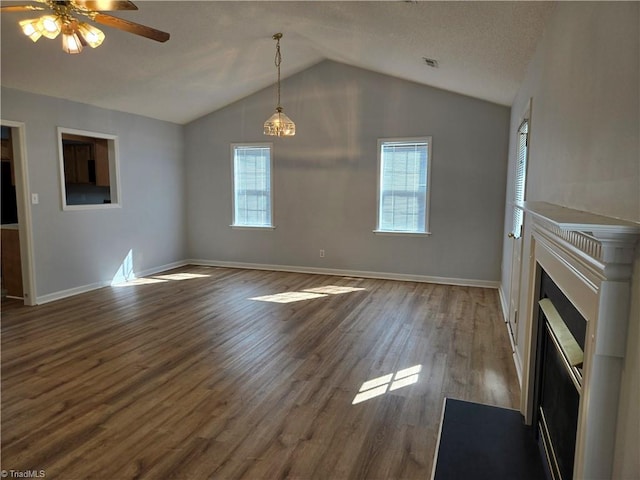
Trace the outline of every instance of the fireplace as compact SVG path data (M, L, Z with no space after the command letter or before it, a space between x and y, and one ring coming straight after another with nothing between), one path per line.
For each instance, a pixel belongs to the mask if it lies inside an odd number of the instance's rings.
M614 219L540 202L525 202L518 206L525 212L522 276L522 288L527 292L519 311L524 312L523 339L520 354L522 361L522 399L521 410L527 423L535 426L539 433L542 454L548 461L550 477L556 480L612 478L622 363L625 355L627 325L629 318L631 276L636 244L640 234L640 224Z
M550 477L556 480L565 480L573 478L574 461L584 358L584 344L587 322L543 269L541 274L536 357L534 424L537 428L539 445Z

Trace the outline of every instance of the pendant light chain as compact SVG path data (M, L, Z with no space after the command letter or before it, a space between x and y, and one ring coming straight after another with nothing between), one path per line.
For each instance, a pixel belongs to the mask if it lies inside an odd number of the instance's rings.
M281 34L277 34L273 36L277 41L276 45L275 64L277 71L277 108L281 108L281 89L280 85L281 79L280 67L282 59L280 48L280 42Z

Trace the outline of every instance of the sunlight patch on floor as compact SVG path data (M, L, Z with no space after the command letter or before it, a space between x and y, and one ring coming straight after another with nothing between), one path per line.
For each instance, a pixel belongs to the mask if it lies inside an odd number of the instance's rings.
M328 286L315 287L295 292L285 292L271 295L249 298L249 300L252 300L285 304L299 301L315 299L329 296L366 290L365 288L328 285Z
M358 393L352 401L352 405L358 404L370 399L383 395L388 392L392 391L417 383L419 378L419 374L423 365L415 365L405 369L399 370L394 374L390 374L375 378L364 382L360 388Z
M360 389L361 393L363 391L372 389L379 386L388 384L393 379L393 374L390 374L383 376L367 381L363 383Z
M172 281L180 281L204 278L210 277L212 275L204 274L183 272L152 275L145 277L136 277L133 267L133 252L130 250L112 279L111 286L116 287L125 287L143 285L150 285Z
M285 304L305 300L307 300L329 296L326 294L312 293L303 291L301 292L289 292L251 298L248 300L252 300Z
M154 275L152 278L164 280L170 280L177 281L194 279L201 278L207 278L211 276L205 274L185 273L175 273L173 274Z
M356 287L352 287L338 286L330 285L326 286L319 287L302 290L305 292L317 293L330 294L340 294L366 290L365 288Z

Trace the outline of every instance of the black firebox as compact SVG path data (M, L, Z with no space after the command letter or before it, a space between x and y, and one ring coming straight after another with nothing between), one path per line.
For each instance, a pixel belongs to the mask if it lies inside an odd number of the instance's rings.
M541 276L537 337L535 384L535 398L534 423L537 427L541 453L548 468L547 472L552 480L572 480L573 474L579 406L582 387L583 357L587 322L546 272L542 271Z

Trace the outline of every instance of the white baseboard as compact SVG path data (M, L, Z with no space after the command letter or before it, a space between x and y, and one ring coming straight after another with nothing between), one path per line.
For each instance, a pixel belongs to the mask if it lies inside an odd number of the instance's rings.
M194 265L211 266L232 268L279 271L298 273L330 275L404 281L441 284L460 286L466 286L497 289L500 282L494 281L440 277L419 275L364 271L295 266L262 264L238 262L221 261L198 259L190 259L186 263Z
M501 283L498 289L500 300L503 317L504 319L508 337L511 345L513 357L514 366L515 366L519 384L522 390L522 366L519 355L517 347L511 335L510 327L508 321L508 317L509 313L508 306L502 285Z
M41 295L36 298L35 303L37 305L48 303L66 298L85 293L110 285L110 282L97 282L92 284L80 286L69 289L59 291L44 295Z
M111 285L112 281L103 281L72 288L36 297L35 305L39 305L52 302L58 300L89 292L97 289L106 287ZM154 267L137 272L135 272L135 277L144 277L187 265L189 263L185 261L178 261L160 266Z
M188 265L197 265L260 270L281 271L299 273L357 277L389 280L406 281L487 288L499 289L499 282L473 279L466 279L443 277L353 270L333 269L313 267L262 264L238 262L218 261L199 259L190 259L170 263L135 272L135 277L144 277ZM47 303L106 287L111 285L111 281L103 281L39 296L35 300L36 305Z
M501 283L498 289L503 317L504 320L508 338L510 342L512 353L513 360L517 375L519 384L522 390L522 378L521 365L518 353L518 350L513 338L512 337L508 320L509 311L507 302L504 291Z
M508 320L508 306L503 288L502 287L502 283L499 284L498 290L500 301L503 317L505 324Z
M147 269L136 273L136 277L143 277L152 275L156 274L177 268L179 268L190 264L188 261L182 260L160 266Z
M520 386L521 392L522 390L522 365L518 351L517 347L513 353L513 359L515 366L519 384Z

